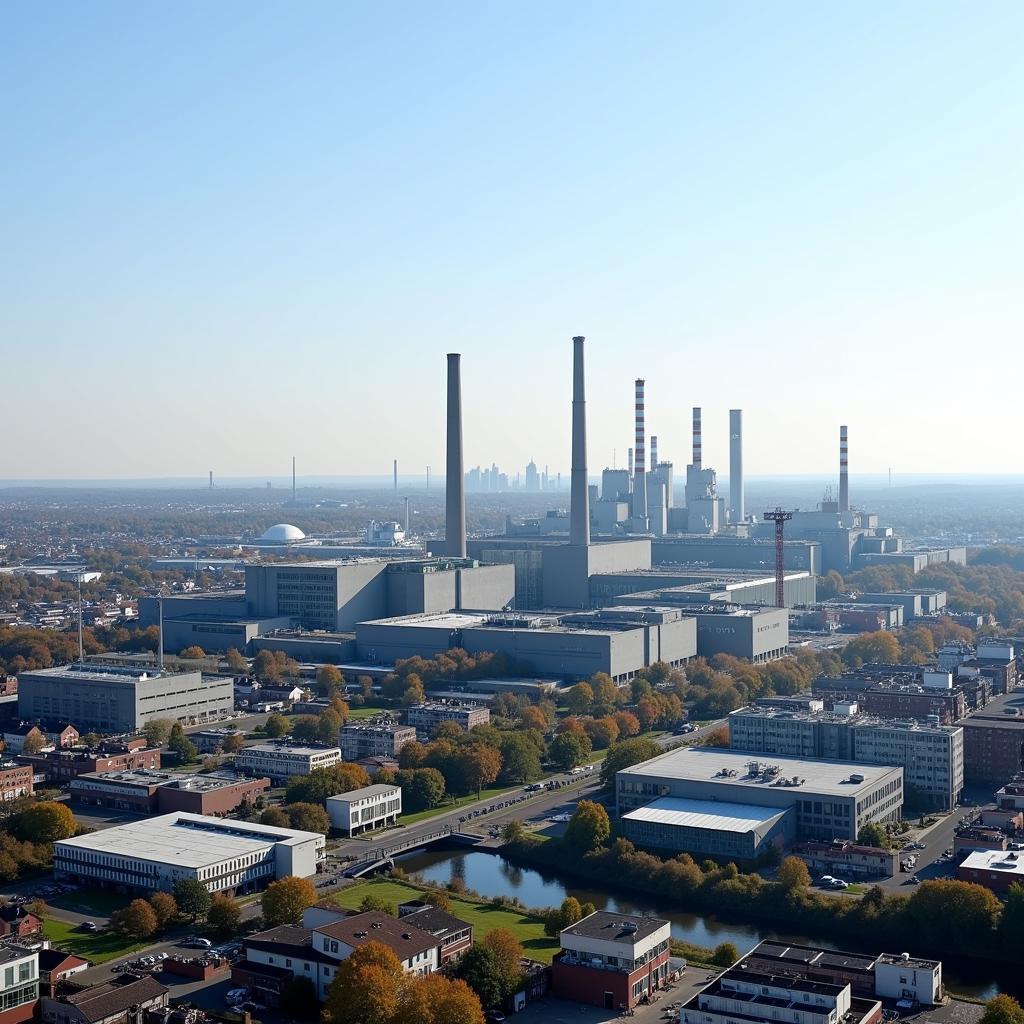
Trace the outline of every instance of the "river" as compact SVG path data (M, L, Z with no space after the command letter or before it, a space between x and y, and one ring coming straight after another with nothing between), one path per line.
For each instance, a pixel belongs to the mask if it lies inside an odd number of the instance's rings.
M528 907L536 908L559 905L566 896L575 896L581 903L590 902L597 908L618 912L656 915L670 922L673 937L705 947L713 947L722 942L732 942L743 953L762 940L771 938L835 949L837 945L821 938L782 932L754 925L722 920L712 915L699 915L657 906L652 899L628 893L611 893L580 887L553 874L512 864L500 854L480 851L461 852L436 849L405 854L396 861L407 874L414 874L431 883L445 885L457 878L483 897L515 897ZM943 968L945 983L955 992L986 999L1002 991L1020 998L1024 997L1024 982L1017 967L1007 964L983 964L979 962L952 962L945 957ZM879 952L865 947L864 952Z

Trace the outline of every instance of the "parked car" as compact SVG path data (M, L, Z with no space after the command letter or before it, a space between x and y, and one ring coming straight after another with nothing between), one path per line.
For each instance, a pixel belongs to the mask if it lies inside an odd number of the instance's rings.
M204 949L208 949L212 948L212 944L210 940L199 937L192 937L180 943L184 948Z
M227 992L225 996L225 1002L228 1006L244 1002L247 998L249 994L248 989L244 988L236 988Z
M87 920L80 923L77 930L84 932L96 932L100 930L98 925L94 922L90 920Z
M830 886L836 879L832 876L827 874L820 877L817 883L822 886Z
M485 1014L485 1020L490 1024L503 1024L507 1020L506 1016L502 1011L495 1009L490 1009Z

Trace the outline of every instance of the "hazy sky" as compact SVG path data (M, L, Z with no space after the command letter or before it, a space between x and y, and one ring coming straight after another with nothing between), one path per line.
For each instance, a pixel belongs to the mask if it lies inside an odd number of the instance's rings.
M648 428L679 467L688 460L690 406L703 405L705 461L726 476L727 409L745 408L748 473L832 471L840 421L850 423L852 471L1019 471L1024 328L1024 3L572 2L456 3L8 2L0 11L0 225L0 361L4 422L0 478L286 474L294 451L308 473L387 473L396 455L403 473L443 464L445 352L463 352L467 465L494 461L513 472L530 459L568 469L571 335L588 336L589 468L597 470L631 445L633 377L647 377Z

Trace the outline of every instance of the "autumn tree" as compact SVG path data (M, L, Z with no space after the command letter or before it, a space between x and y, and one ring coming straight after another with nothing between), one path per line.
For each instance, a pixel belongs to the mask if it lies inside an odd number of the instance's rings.
M158 928L163 929L178 915L178 907L174 898L170 893L159 891L152 894L149 898L149 902L156 916Z
M464 980L457 978L448 978L438 972L420 978L412 979L403 986L397 1011L391 1024L484 1024L484 1015L479 997Z
M235 754L241 751L245 746L243 733L237 732L229 732L224 738L221 744L222 750L228 754Z
M324 664L319 667L316 674L316 681L319 689L322 694L329 697L338 692L343 685L344 679L341 671L336 665Z
M325 835L329 833L331 826L329 817L324 807L317 804L301 802L288 805L284 808L291 828L309 832L319 832Z
M241 919L241 908L233 899L223 894L219 893L213 896L210 907L207 913L207 921L217 934L223 936L229 936L236 933Z
M566 843L580 853L585 853L597 849L605 844L610 836L610 822L607 812L602 804L587 800L580 800L566 828L565 837Z
M405 981L405 974L400 961L391 949L383 944L371 941L358 948L338 965L335 977L328 989L324 1003L323 1016L325 1024L392 1024L398 1010L401 991Z
M579 715L588 712L594 703L594 692L589 683L579 682L570 688L564 699L566 706L571 713Z
M308 803L323 804L330 797L370 785L370 777L362 765L346 762L327 767L315 769L307 775L294 778L289 784L286 790L286 803Z
M636 715L629 711L621 710L614 713L612 717L616 724L619 730L619 737L624 739L639 735L641 729L639 720Z
M494 928L484 936L483 943L494 955L502 981L502 998L507 998L519 989L522 979L521 961L524 956L523 946L511 931L503 928Z
M42 801L26 807L9 818L6 827L8 832L17 839L40 843L51 843L75 836L78 827L72 811L65 804L52 801Z
M479 743L469 743L458 750L458 773L466 790L476 790L479 799L483 788L493 783L497 778L501 770L502 764L500 752L495 748Z
M560 906L546 914L544 926L545 934L556 937L562 929L566 928L582 919L583 915L583 910L579 900L570 896L565 898Z
M286 810L280 806L272 805L264 810L260 816L260 823L274 827L287 828L291 827L291 820Z
M155 933L158 927L158 920L157 915L150 903L142 899L135 899L126 906L113 912L110 919L111 927L119 933L133 939L142 939L147 938Z
M184 659L191 660L201 659L206 657L206 652L201 646L194 645L185 648L180 651L179 656Z
M287 876L270 884L263 894L261 900L264 922L269 927L285 924L296 924L301 920L303 912L317 900L316 890L307 879L294 876Z
M777 872L776 881L783 891L790 893L809 887L811 883L810 875L806 864L799 858L795 856L788 856L782 862Z
M998 994L986 1002L984 1010L977 1024L1024 1024L1024 1009L1016 999L1006 994Z
M231 648L226 653L226 662L230 672L240 675L248 672L248 661L237 649Z

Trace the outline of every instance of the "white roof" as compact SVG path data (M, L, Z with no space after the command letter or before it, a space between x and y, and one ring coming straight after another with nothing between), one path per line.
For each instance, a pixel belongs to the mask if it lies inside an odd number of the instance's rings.
M286 543L305 539L306 536L303 531L291 524L277 524L267 529L262 535L260 539L265 542Z
M195 868L216 865L227 859L265 850L279 843L293 845L324 838L317 833L179 812L142 820L59 841L57 845L134 858L163 864L168 863Z
M396 794L400 792L400 787L384 784L373 785L350 791L337 795L328 798L327 802L348 803L368 798Z
M1024 852L1018 851L974 851L961 863L960 867L965 868L1005 874L1009 873L1019 875L1024 880Z
M682 746L621 771L617 774L644 778L709 782L745 788L772 788L779 779L791 779L795 776L803 780L799 786L790 788L789 793L803 791L838 796L852 796L903 770L894 766L867 765L850 762L794 757L718 748ZM775 774L750 775L750 766L756 762L762 771L769 766L780 769ZM852 776L862 776L862 782L849 782Z
M770 826L783 817L789 810L776 810L751 805L719 801L664 797L621 816L625 820L651 822L668 825L700 828L709 830L742 833L750 832L761 826Z

